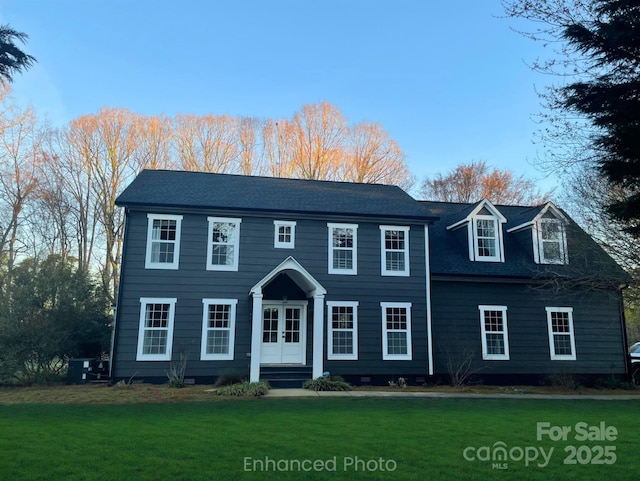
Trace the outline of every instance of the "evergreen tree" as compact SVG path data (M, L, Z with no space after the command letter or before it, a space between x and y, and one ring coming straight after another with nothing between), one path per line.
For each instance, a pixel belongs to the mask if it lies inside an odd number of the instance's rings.
M611 183L624 189L626 193L625 197L608 205L609 212L616 218L624 222L628 231L636 237L640 237L640 19L640 0L602 0L594 2L594 17L591 21L568 25L564 30L564 37L587 62L587 68L599 73L586 81L577 81L563 88L564 108L577 113L589 119L595 128L592 143L598 159L598 168Z
M533 31L522 27L518 31L531 39L541 41L553 55L549 58L537 58L532 65L533 70L558 76L566 83L549 85L539 93L546 112L540 115L543 126L539 136L546 147L545 158L540 164L548 170L573 177L572 172L583 168L594 169L610 187L622 195L605 205L607 211L616 222L623 222L626 231L640 239L640 34L640 0L503 0L506 16L530 21Z
M0 81L8 81L10 84L13 80L13 74L30 68L36 61L34 57L25 53L16 45L16 41L24 43L28 38L27 34L15 30L8 25L0 25Z

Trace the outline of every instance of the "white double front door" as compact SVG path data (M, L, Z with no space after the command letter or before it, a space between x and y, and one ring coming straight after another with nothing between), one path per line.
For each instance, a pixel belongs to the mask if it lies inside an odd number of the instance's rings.
M306 320L306 303L293 301L274 303L276 302L264 301L262 312L262 338L260 364L305 364Z

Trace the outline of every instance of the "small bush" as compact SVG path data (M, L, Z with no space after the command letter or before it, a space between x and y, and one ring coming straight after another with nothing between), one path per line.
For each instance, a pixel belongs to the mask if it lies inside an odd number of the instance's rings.
M595 383L595 387L599 389L611 389L634 390L638 388L633 382L625 382L620 379L613 377L608 377L604 379L598 379Z
M249 382L245 381L245 382L219 387L216 392L217 395L222 396L251 397L256 397L264 395L269 391L270 387L268 383L264 381L256 382Z
M231 370L226 372L225 372L218 377L214 385L214 388L247 382L249 376L245 371L237 370Z
M546 378L546 383L552 387L568 389L577 390L583 387L582 386L573 374L566 372L554 372L556 373L549 374Z
M320 377L316 379L309 380L304 383L303 388L316 391L350 391L352 387L338 376L333 377Z
M389 386L392 387L397 387L403 389L407 387L407 380L400 376L396 382L394 379L388 381Z

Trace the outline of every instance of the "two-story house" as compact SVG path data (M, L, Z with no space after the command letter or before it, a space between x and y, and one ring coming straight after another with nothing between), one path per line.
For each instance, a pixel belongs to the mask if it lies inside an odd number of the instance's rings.
M280 376L317 377L328 371L354 382L384 383L401 375L417 383L448 375L451 365L469 358L475 370L497 379L534 377L559 371L594 376L626 373L624 326L620 287L627 275L562 212L550 204L533 208L496 206L487 201L469 205L417 201L395 186L169 171L144 170L119 197L116 204L125 208L126 222L111 370L115 380L134 376L153 382L164 382L170 362L180 355L187 356L186 377L207 384L230 372L245 372L252 381Z

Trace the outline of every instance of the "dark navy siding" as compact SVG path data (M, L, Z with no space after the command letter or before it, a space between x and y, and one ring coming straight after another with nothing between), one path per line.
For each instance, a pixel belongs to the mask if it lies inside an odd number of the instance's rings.
M249 294L251 288L289 256L293 256L327 291L325 301L359 301L358 315L359 357L357 361L325 361L325 369L337 374L379 373L393 375L427 373L425 256L424 241L424 225L411 225L410 246L411 277L381 277L380 225L390 222L360 221L340 219L331 222L358 223L358 276L328 274L328 235L327 220L279 216L273 217L254 217L215 212L183 214L179 270L144 269L147 228L147 211L129 210L127 227L127 242L124 248L113 377L163 378L169 361L135 361L138 337L141 297L177 297L174 328L173 352L174 358L181 352L189 353L186 377L212 378L229 371L243 370L248 373L251 332L252 301ZM235 338L234 361L200 361L203 298L221 298L238 299ZM237 272L206 271L208 216L241 217L239 267ZM382 360L382 331L381 302L412 302L412 362ZM295 249L274 249L274 220L296 220ZM307 332L307 364L311 366L312 352L312 300L309 300ZM326 359L327 310L325 305L325 346L324 359Z
M608 292L592 290L588 292L568 291L557 294L549 289L533 288L524 284L434 281L432 287L433 325L435 371L439 374L447 374L447 362L449 358L458 359L466 353L473 353L473 369L477 371L477 376L501 374L547 374L566 373L600 375L625 374L625 355L622 322L620 312L620 293L615 291ZM507 305L508 332L510 349L510 360L482 360L482 346L480 321L478 305ZM577 359L573 361L551 360L545 307L572 307Z

